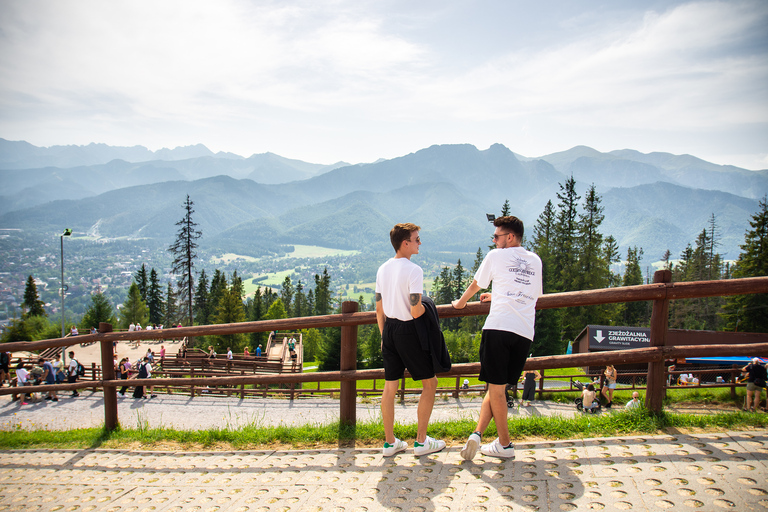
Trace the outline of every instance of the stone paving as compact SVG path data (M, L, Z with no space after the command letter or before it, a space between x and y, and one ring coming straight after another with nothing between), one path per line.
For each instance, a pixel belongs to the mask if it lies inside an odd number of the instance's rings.
M415 457L410 449L391 458L382 457L380 450L351 448L327 450L206 452L154 452L96 449L74 450L17 450L0 452L0 511L369 511L476 511L669 510L735 511L768 510L768 431L685 435L671 435L518 443L515 460L500 460L479 455L472 461L462 461L458 445L428 456Z

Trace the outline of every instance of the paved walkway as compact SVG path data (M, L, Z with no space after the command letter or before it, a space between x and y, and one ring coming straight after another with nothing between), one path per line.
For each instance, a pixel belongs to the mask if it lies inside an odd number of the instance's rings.
M0 511L351 511L468 511L669 510L735 511L768 510L768 431L691 435L687 434L518 443L516 460L500 460L479 455L472 461L462 461L458 445L428 456L414 457L412 450L384 459L379 449L353 448L323 450L200 452L156 452L91 448L80 450L0 450ZM330 400L241 400L233 398L162 396L148 400L120 399L120 418L124 425L174 426L180 428L235 427L246 423L273 424L324 423L338 420L338 402ZM0 402L1 430L48 428L64 429L103 424L103 404L100 395L86 391L79 399L64 398L57 403L44 402L21 407L4 396ZM434 418L476 417L480 399L437 401ZM573 407L548 403L509 411L512 415L573 414ZM398 405L397 419L406 423L415 421L415 404ZM358 420L378 419L377 405L359 403Z
M172 395L159 394L155 399L133 399L129 391L125 398L118 396L118 421L126 427L171 427L179 429L236 428L248 425L262 426L321 424L333 423L339 420L339 401L330 399L303 399L299 400L250 398L242 400L237 397L220 397ZM0 396L0 431L21 429L30 430L44 429L57 430L100 426L104 424L104 408L102 394L81 389L80 397L72 398L65 393L58 402L40 401L23 406L11 400L10 395ZM459 399L437 400L431 419L447 421L462 418L477 419L482 399L478 397L463 397ZM535 402L533 407L510 408L510 416L549 415L572 416L577 413L574 406L549 402ZM378 400L357 400L357 421L376 421L381 417ZM403 423L416 423L416 397L406 398L406 404L396 403L396 421Z
M458 446L424 457L414 457L410 451L385 459L377 449L209 452L146 452L126 450L21 450L0 452L0 510L7 511L245 511L479 511L658 510L747 511L768 509L768 432L728 432L704 435L669 435L518 444L516 459L503 461L479 455L471 462L461 460Z

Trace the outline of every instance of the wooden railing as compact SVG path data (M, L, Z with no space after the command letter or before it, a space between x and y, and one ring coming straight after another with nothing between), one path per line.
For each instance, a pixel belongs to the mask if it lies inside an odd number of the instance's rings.
M718 356L749 356L768 353L768 334L765 342L731 345L666 346L669 301L677 299L763 293L768 293L768 277L713 281L671 283L671 273L668 269L655 272L653 284L626 287L547 294L538 299L537 309L544 309L639 301L653 301L651 324L651 346L647 348L583 354L533 357L528 359L525 369L549 369L592 365L648 363L646 406L653 411L661 412L665 374L664 361L672 358ZM377 323L375 312L357 312L358 303L343 302L341 314L214 325L172 328L173 337L185 337L330 327L341 326L341 371L271 375L241 375L221 377L152 379L133 379L130 384L142 386L237 386L340 381L340 421L353 426L356 422L356 384L357 380L384 379L384 369L356 370L357 325ZM168 333L163 330L132 332L111 332L110 324L100 324L98 334L78 336L78 342L101 342L102 381L26 387L25 391L73 390L97 386L104 389L105 427L112 430L118 426L116 388L124 385L125 381L114 378L112 341L128 341L142 339L163 339ZM34 351L52 347L64 347L71 344L71 339L61 338L31 342L15 342L4 344L4 349L10 351ZM447 304L436 307L441 318L488 315L490 304L476 302L459 311ZM455 365L441 376L475 375L479 373L480 363L465 363ZM1 388L0 395L13 393L19 389Z

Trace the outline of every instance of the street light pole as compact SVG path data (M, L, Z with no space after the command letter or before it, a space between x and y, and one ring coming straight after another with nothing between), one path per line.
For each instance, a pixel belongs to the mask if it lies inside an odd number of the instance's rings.
M61 245L61 338L65 337L65 328L64 305L64 299L66 288L64 281L64 261L63 238L66 236L71 236L72 230L70 229L65 229L63 233L60 237ZM62 361L65 365L66 361L66 348L62 355Z

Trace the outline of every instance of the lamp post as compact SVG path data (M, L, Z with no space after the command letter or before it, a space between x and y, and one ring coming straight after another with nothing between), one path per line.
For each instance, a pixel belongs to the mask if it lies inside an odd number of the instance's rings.
M66 290L66 286L64 282L64 262L63 239L66 236L71 236L73 230L69 229L65 229L60 237L61 245L61 338L65 337L65 329L64 306L64 298ZM62 361L65 365L66 361L66 349L64 349L62 356Z

